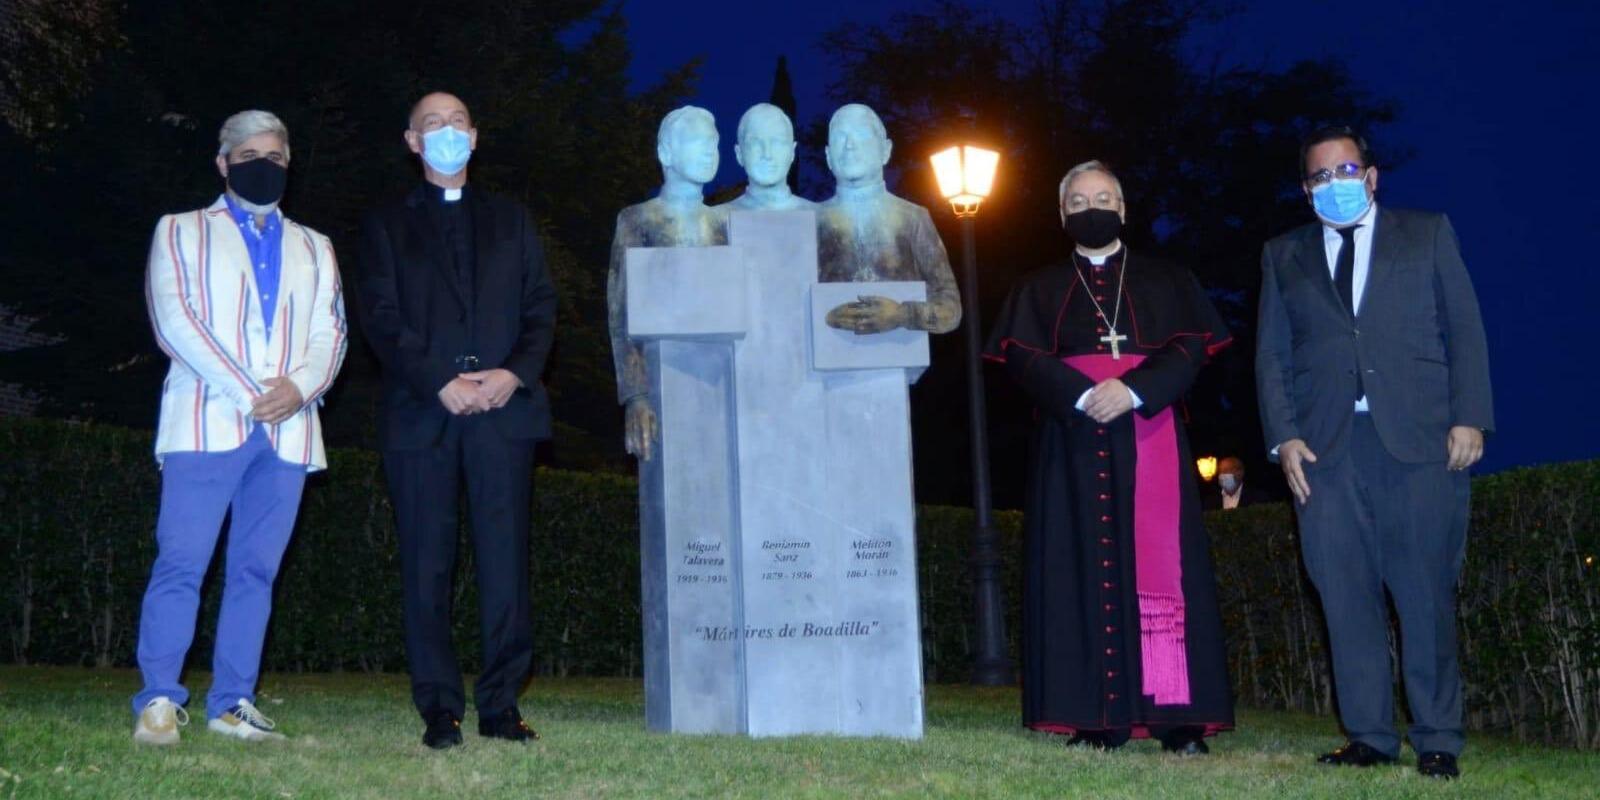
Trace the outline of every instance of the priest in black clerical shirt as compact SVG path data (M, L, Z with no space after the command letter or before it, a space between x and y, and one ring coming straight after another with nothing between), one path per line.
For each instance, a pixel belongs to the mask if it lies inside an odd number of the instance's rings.
M1002 362L1038 407L1025 507L1025 588L1023 614L1023 723L1032 729L1071 735L1070 743L1112 749L1132 738L1157 737L1167 750L1192 755L1208 752L1204 738L1233 726L1232 702L1214 577L1186 435L1175 410L1208 357L1229 343L1230 336L1200 286L1186 269L1123 247L1119 237L1125 209L1120 183L1102 164L1091 161L1073 168L1061 182L1062 222L1077 246L1069 262L1030 274L1011 292L992 333L985 357Z
M453 647L450 612L459 522L458 497L463 481L470 510L484 661L473 692L480 735L524 742L537 737L523 721L515 701L529 676L532 654L528 540L534 442L551 434L550 404L539 378L552 342L556 299L536 227L521 204L467 184L467 166L478 134L465 105L451 94L426 95L414 106L405 138L411 150L422 158L425 183L400 200L375 210L364 223L362 269L357 293L364 330L384 372L379 442L396 517L401 559L407 656L414 702L425 722L424 744L437 748L459 745L466 700Z

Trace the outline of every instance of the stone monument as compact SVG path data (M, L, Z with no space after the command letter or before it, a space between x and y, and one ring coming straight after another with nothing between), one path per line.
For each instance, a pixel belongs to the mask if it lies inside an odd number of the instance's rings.
M625 407L626 449L639 457L641 548L647 721L651 729L690 732L733 732L742 726L741 690L728 682L743 674L741 648L731 640L687 648L678 632L698 628L717 629L736 625L737 509L731 373L733 339L743 334L745 290L736 254L727 247L726 211L704 205L703 186L717 174L718 136L711 113L689 105L667 114L659 127L657 149L664 182L656 198L623 210L618 217L608 277L609 323L620 401ZM706 269L674 269L681 265Z
M660 446L640 452L647 712L650 729L755 735L829 734L921 737L923 725L920 625L917 596L908 385L928 364L927 320L955 325L942 303L936 263L919 261L934 245L897 234L878 242L916 241L918 253L852 251L853 257L910 268L875 278L859 266L819 263L820 221L812 211L734 211L728 217L726 246L629 247L622 255L627 344L642 353L644 396L660 421ZM881 187L888 140L882 136L874 203L913 223L918 219ZM818 281L830 272L875 281L869 296L858 283ZM849 217L853 223L869 221L876 208Z

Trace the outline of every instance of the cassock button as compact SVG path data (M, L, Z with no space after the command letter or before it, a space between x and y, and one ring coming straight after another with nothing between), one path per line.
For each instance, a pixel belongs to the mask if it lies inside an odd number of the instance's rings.
M1099 495L1099 499L1103 502L1105 501L1109 501L1110 497L1109 494L1103 493Z
M1112 539L1104 537L1100 539L1101 544L1105 546L1110 546L1112 543Z
M1110 452L1102 450L1097 453L1100 458L1107 458Z
M1115 677L1117 673L1114 671L1106 671L1106 678L1111 679Z
M1102 588L1108 590L1112 588L1113 584L1109 582L1102 582Z
M1105 480L1109 478L1109 474L1105 472L1101 472L1097 474L1100 479Z
M1112 519L1107 515L1102 515L1101 520L1102 523L1108 523Z
M1105 633L1110 634L1115 633L1115 626L1105 626Z
M1114 648L1105 648L1105 655L1110 656L1114 655L1116 651Z
M1106 612L1112 611L1115 607L1111 604L1105 604L1103 607Z
M1097 428L1097 434L1102 436L1106 435L1106 429L1102 428Z
M1110 693L1106 696L1108 700L1115 701L1118 697L1118 695L1114 693Z

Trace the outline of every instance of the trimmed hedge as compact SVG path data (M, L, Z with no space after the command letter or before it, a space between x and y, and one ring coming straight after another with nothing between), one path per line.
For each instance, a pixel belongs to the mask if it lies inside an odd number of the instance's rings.
M1600 749L1600 564L1600 460L1508 471L1474 481L1473 529L1460 603L1462 652L1470 727L1508 731L1520 739ZM0 662L125 666L132 664L139 604L152 559L159 483L148 432L41 420L0 419L0 626ZM296 534L280 574L264 666L291 671L404 671L398 562L391 510L376 454L334 449L329 470L310 479ZM641 669L635 482L623 476L539 469L531 553L536 669L540 674L637 675ZM1301 571L1292 511L1285 504L1210 514L1208 518L1230 648L1230 667L1241 705L1332 713L1332 694L1320 609ZM967 565L971 509L924 507L919 510L918 556L927 679L958 682L968 675L973 642ZM1020 586L1021 516L1000 511L995 520L1004 541L1008 629L1015 652ZM475 670L479 657L473 580L457 581L456 640L465 670ZM220 592L219 558L208 581L190 664L208 665ZM470 570L470 547L460 548L460 570Z

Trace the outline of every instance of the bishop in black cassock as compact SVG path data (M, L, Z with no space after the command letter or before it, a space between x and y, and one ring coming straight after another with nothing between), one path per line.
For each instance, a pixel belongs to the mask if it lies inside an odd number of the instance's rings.
M1079 245L1070 261L1032 273L1015 287L996 322L985 356L1002 363L1037 405L1025 510L1025 588L1023 612L1023 722L1032 729L1074 735L1073 742L1115 748L1131 738L1156 737L1171 751L1206 753L1203 738L1233 726L1232 701L1208 538L1204 531L1191 454L1177 408L1203 364L1231 338L1194 276L1182 267L1120 246L1121 191L1110 173L1093 161L1062 182L1063 221ZM1134 408L1106 419L1105 407L1092 398L1097 386L1126 393ZM1090 184L1088 197L1078 192L1080 183Z

